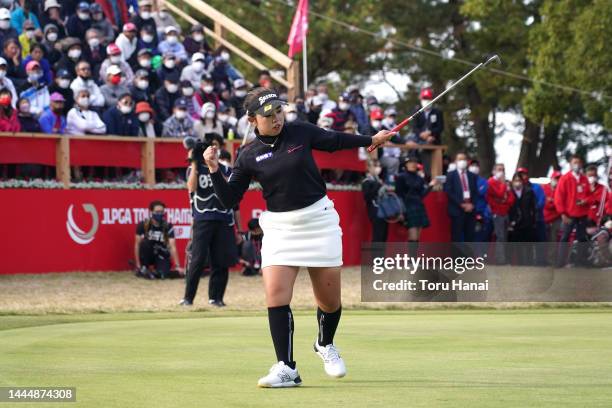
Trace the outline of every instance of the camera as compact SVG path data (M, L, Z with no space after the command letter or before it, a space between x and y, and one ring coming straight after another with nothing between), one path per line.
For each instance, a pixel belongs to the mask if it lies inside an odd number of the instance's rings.
M188 150L192 150L191 158L188 159L189 162L194 162L194 161L198 164L203 164L203 154L206 149L209 145L209 144L197 138L191 137L187 137L183 139L183 146Z

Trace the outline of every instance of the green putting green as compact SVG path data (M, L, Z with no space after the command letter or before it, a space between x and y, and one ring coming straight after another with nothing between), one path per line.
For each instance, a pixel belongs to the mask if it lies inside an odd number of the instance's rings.
M265 314L231 314L189 313L53 316L0 316L0 386L73 386L77 388L77 403L58 404L70 407L267 407L477 407L513 407L612 406L612 313L608 310L556 310L417 311L348 311L344 313L336 340L348 369L347 377L338 380L325 377L320 358L311 350L316 334L315 313L296 312L295 356L304 385L296 389L256 389L257 379L265 374L275 360ZM40 403L19 403L19 407L41 407Z

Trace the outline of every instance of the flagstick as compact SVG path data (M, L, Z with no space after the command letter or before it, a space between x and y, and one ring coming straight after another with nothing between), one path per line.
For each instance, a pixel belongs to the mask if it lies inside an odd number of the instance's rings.
M307 66L307 43L306 26L305 28L303 24L302 34L303 36L303 45L302 49L303 53L303 85L304 97L306 97L308 87Z

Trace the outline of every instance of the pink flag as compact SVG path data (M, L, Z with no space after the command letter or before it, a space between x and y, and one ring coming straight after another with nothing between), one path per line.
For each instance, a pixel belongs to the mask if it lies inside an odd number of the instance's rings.
M289 46L288 56L291 58L302 50L304 36L306 35L308 27L308 0L300 0L296 10L287 42Z

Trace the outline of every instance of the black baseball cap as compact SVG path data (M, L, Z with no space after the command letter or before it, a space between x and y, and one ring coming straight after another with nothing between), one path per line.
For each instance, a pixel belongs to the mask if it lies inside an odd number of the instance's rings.
M274 113L276 108L285 104L286 102L280 99L278 95L275 91L268 90L260 95L258 98L254 98L250 105L247 108L249 116L254 116L255 114L259 114L263 116L270 116Z

